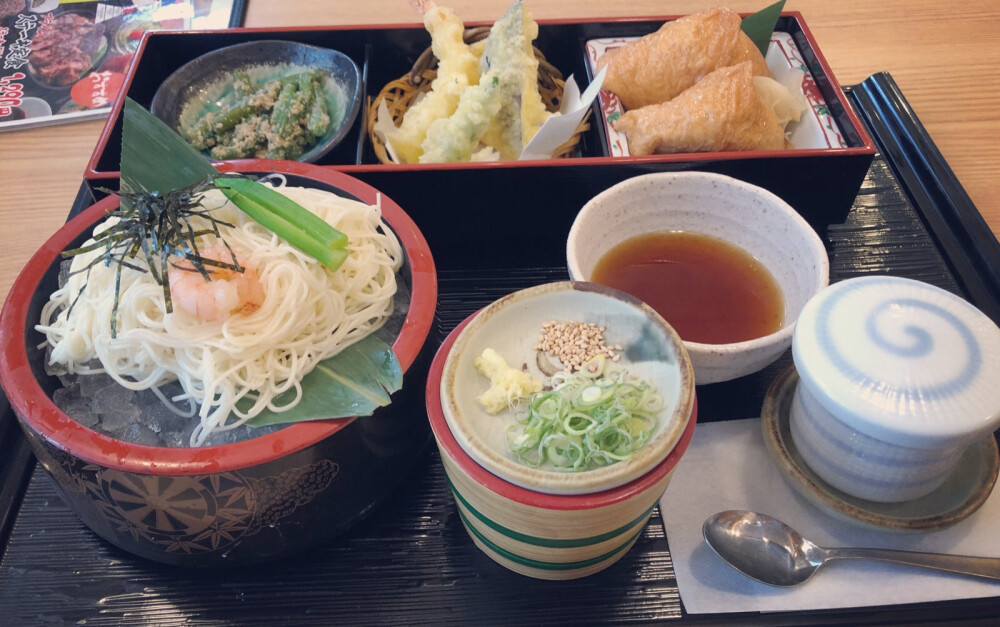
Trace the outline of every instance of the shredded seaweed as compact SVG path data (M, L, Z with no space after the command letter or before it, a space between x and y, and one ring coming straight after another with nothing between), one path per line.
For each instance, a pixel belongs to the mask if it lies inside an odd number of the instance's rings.
M100 249L104 251L86 266L75 270L74 274L85 272L89 276L90 269L102 262L106 267L116 266L114 301L110 321L112 337L116 337L121 274L125 268L141 272L148 272L163 290L167 313L173 312L168 276L169 266L176 266L176 259L186 259L206 280L210 280L211 268L222 268L237 272L244 271L231 247L222 235L221 227L234 227L229 223L211 216L211 210L201 206L204 191L214 187L213 178L163 194L156 192L120 192L121 202L119 208L108 213L108 217L117 217L119 221L95 236L94 241L82 247L62 252L62 256L67 258ZM205 234L213 234L223 243L230 254L232 263L201 257L196 239ZM197 230L190 222L195 217L203 219L208 226ZM79 299L79 293L70 305L70 311ZM141 257L145 264L136 262ZM80 293L87 287L86 280Z

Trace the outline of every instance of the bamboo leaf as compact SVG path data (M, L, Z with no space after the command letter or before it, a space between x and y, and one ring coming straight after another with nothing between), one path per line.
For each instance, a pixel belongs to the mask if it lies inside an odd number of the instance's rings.
M785 4L785 0L781 0L743 19L741 26L742 30L751 40L760 51L762 55L766 56L768 47L778 19Z
M132 99L126 98L123 117L121 164L121 186L124 191L135 193L141 192L165 194L173 190L180 189L196 184L219 174L211 164L172 129Z
M391 394L402 387L402 369L390 346L372 334L332 357L321 362L301 380L302 397L298 405L284 413L265 410L250 420L247 425L258 426L345 417L370 415L377 408L389 404ZM275 398L275 403L278 407L292 399L292 392L287 392ZM244 399L237 405L243 412L251 406L252 400Z

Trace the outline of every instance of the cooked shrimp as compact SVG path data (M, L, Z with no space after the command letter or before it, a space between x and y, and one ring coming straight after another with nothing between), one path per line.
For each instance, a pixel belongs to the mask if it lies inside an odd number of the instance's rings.
M224 268L205 267L210 276L208 280L187 260L181 260L170 267L168 275L172 301L179 308L205 321L225 320L238 310L248 314L261 306L265 296L262 284L256 269L248 265L245 258L237 252L236 260L243 269L243 273ZM199 251L201 257L232 264L232 254L225 248L209 248Z
M411 5L419 14L423 15L428 11L433 9L437 7L436 3L432 0L410 0Z

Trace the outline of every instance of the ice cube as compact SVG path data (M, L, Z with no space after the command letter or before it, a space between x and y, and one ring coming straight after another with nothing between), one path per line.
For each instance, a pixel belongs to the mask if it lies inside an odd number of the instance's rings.
M98 374L79 374L78 380L82 396L89 398L94 398L100 391L110 386L122 387L110 377L102 372Z
M56 406L65 411L64 407L73 400L80 398L80 396L78 388L68 387L62 387L55 390L52 395L52 400Z
M50 362L47 357L44 364L44 369L47 375L58 376L61 380L68 375L68 369L64 364L57 362Z
M77 387L79 380L78 375L74 374L63 373L58 375L58 377L62 385L67 388Z
M122 386L108 377L108 379L112 383L95 391L91 398L95 410L103 413L106 408L113 406L130 405L135 406L135 392Z
M142 424L134 423L125 428L120 438L129 442L142 445L155 446L159 446L160 442L157 434Z
M205 446L215 446L233 443L237 442L237 435L234 430L228 430L224 431L214 431L208 435L204 443Z
M80 398L77 402L78 411L75 413L70 413L72 409L64 411L82 425L91 429L97 429L100 422L100 416L91 411L89 403L84 399Z
M61 262L58 275L58 284L60 288L64 287L70 276L72 263L73 259L66 259Z
M92 428L98 424L98 415L91 411L90 401L80 395L77 387L71 388L59 388L55 390L52 396L53 401L64 413L83 425Z
M189 446L189 436L185 436L179 431L162 431L157 435L162 446L171 447L185 447Z
M182 432L192 421L197 422L197 418L178 415L172 411L151 391L146 390L141 393L137 400L142 412L139 419L144 424L157 432L164 431L171 431ZM179 409L186 409L185 406Z
M133 404L111 404L103 407L100 411L100 422L101 428L110 432L117 432L122 430L134 423L138 423L140 409ZM93 400L90 405L94 408Z

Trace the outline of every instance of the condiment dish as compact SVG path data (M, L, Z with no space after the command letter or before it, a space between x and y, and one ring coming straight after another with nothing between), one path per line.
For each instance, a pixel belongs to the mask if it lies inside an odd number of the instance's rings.
M586 494L616 488L645 474L669 454L685 429L694 400L694 380L687 354L679 337L654 310L632 296L606 287L584 282L556 282L514 292L481 310L459 334L445 362L441 383L442 408L449 428L466 453L484 468L515 485L540 492L556 494ZM518 411L504 411L496 415L488 413L476 398L488 389L490 381L476 370L475 359L490 347L499 353L512 367L533 374L540 382L548 379L537 363L542 360L558 361L535 350L543 323L567 321L589 322L605 329L604 334L608 346L622 346L614 365L650 382L665 404L658 417L658 423L648 442L627 459L610 465L570 472L545 465L534 467L521 462L508 450L508 433L519 417Z
M519 486L498 476L474 460L458 442L445 417L442 379L446 361L458 337L475 319L470 316L450 333L436 354L429 370L426 388L426 404L429 421L461 520L476 546L497 563L517 573L539 579L560 580L581 578L602 571L623 557L635 543L667 487L675 469L690 443L696 425L697 403L693 403L679 438L663 460L650 466L643 475L618 487L585 494L551 494Z

